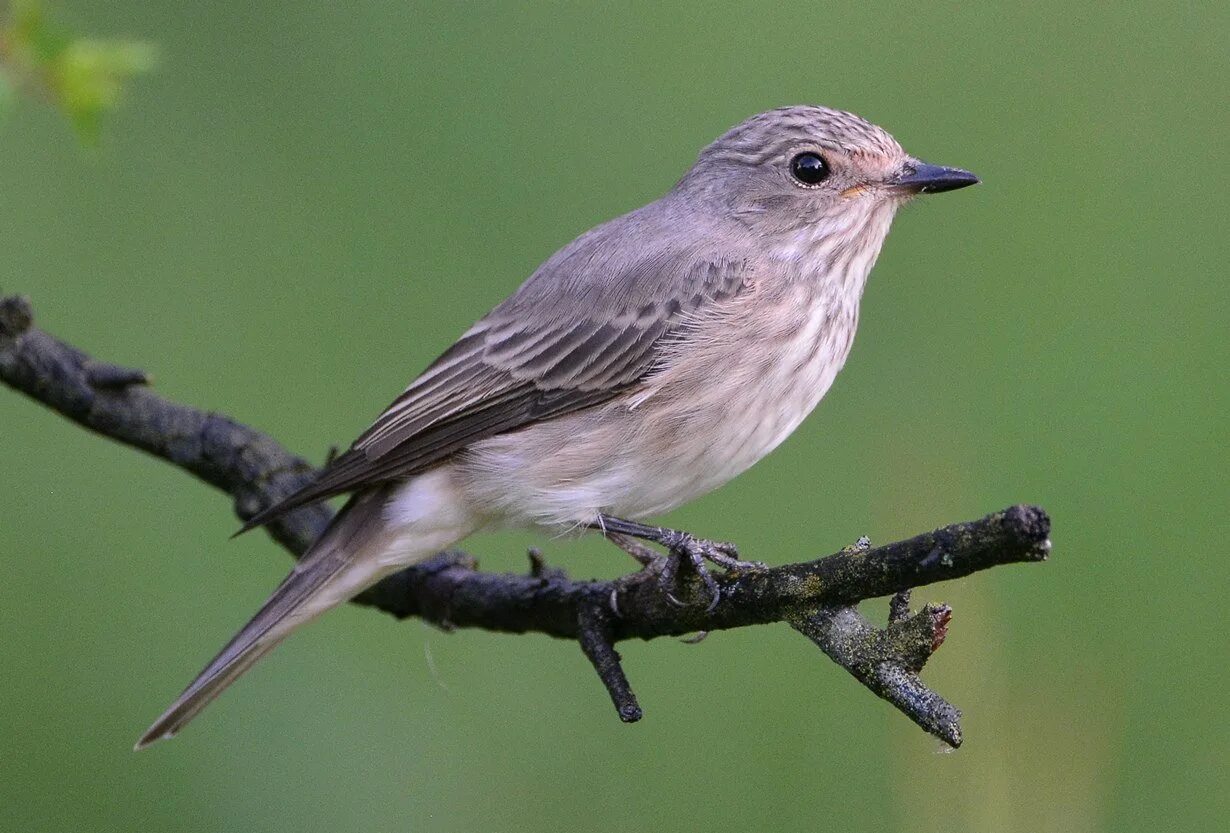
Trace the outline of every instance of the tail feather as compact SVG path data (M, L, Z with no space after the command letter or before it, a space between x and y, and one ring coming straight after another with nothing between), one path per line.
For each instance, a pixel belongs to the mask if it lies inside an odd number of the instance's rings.
M242 655L237 657L228 665L218 669L213 673L204 672L150 727L135 744L134 750L141 751L157 741L174 737L182 727L189 722L233 682L274 647L278 643L272 643L263 646L253 645Z
M135 748L142 749L158 740L172 737L231 684L297 628L374 583L391 570L377 558L363 557L383 527L381 511L386 495L383 489L358 494L352 499L256 614L232 639L139 739Z

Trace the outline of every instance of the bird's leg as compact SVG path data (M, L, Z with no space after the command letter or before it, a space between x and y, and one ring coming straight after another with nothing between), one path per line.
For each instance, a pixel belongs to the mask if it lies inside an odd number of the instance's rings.
M670 560L668 556L660 554L636 538L603 529L605 537L641 564L642 572L636 573L612 583L609 604L611 611L618 617L623 618L618 605L618 596L622 586L636 580L651 571L656 570L660 573L664 571ZM673 599L668 592L667 596Z
M605 537L641 564L642 568L647 569L662 560L663 556L646 545L636 538L624 534L606 530Z
M766 569L763 563L738 560L738 551L733 544L700 539L686 532L647 525L606 515L599 515L598 519L588 526L601 532L647 567L661 560L637 542L637 538L664 546L672 557L663 565L659 580L670 601L680 603L670 592L681 564L685 564L693 569L704 584L711 598L710 609L715 606L720 597L719 588L703 562L708 560L728 570L751 570Z

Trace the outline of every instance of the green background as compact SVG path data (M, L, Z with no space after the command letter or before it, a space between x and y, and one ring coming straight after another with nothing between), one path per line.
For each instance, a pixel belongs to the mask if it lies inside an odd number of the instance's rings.
M849 108L885 126L916 156L977 171L984 186L921 201L900 214L864 297L861 328L850 362L820 409L781 449L728 487L669 516L669 523L740 543L747 556L778 563L826 554L865 534L880 543L1027 500L1054 516L1052 561L991 571L917 594L955 605L953 631L924 678L965 710L966 746L950 755L783 625L716 634L694 648L671 640L622 646L627 670L647 712L641 724L622 726L577 646L541 637L442 632L347 608L297 636L176 740L133 755L134 738L256 607L290 562L260 534L235 541L228 500L166 465L96 438L7 391L0 403L0 830L784 830L1133 831L1222 829L1227 815L1227 486L1226 415L1228 6L1224 3L849 4L567 6L460 3L72 2L67 9L85 32L146 38L160 45L160 70L138 81L95 152L83 150L57 112L27 99L0 129L0 290L31 295L40 325L103 358L149 369L163 395L222 411L267 430L314 460L354 437L406 381L554 250L588 227L653 199L676 180L702 145L752 112L805 101ZM612 575L629 565L607 544L537 541L578 576ZM487 569L522 569L529 534L471 540Z

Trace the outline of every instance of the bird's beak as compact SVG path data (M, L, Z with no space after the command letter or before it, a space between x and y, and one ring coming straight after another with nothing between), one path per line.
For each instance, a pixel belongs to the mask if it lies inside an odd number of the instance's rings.
M976 184L980 182L977 176L965 170L934 165L914 160L904 165L899 173L886 183L892 188L906 194L935 193L954 190Z

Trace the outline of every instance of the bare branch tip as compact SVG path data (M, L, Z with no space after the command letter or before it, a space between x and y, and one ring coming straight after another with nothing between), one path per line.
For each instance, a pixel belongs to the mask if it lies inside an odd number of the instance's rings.
M923 610L930 617L933 631L931 653L937 651L943 644L947 636L948 628L953 615L951 607L947 605L929 605Z
M123 367L104 362L90 362L85 369L86 379L90 386L96 389L121 389L133 386L144 386L152 384L152 377L143 370Z
M1031 552L1037 560L1047 560L1051 547L1050 535L1051 529L1051 520L1047 512L1039 506L1026 504L1018 504L1004 511L1004 522L1016 537L1024 543L1032 545Z
M0 298L0 338L11 339L16 338L24 333L32 326L34 317L31 303L26 296L17 295Z
M894 594L890 600L889 605L889 610L888 621L890 625L896 623L904 621L909 618L910 612L911 590L907 589Z
M541 551L536 547L530 547L527 551L527 556L529 563L529 574L533 577L543 577L547 567L545 560Z
M578 639L582 649L606 688L621 722L634 723L642 718L642 711L622 668L620 654L615 650L610 617L605 601L595 595L580 602L578 613Z

